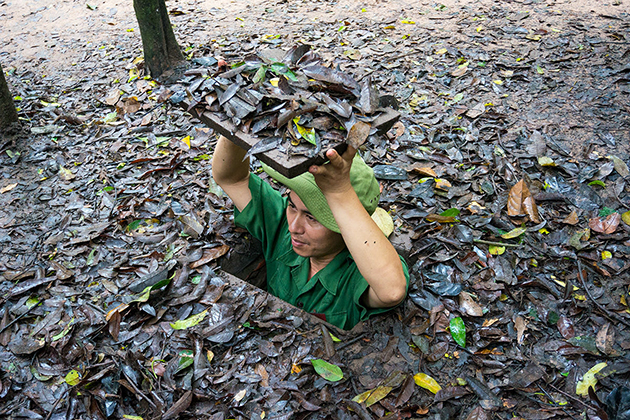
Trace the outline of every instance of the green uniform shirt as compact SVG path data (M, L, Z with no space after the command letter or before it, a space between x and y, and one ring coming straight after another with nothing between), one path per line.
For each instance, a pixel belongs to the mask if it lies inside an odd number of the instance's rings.
M374 314L382 313L393 308L366 308L359 299L370 286L361 274L347 248L342 251L325 267L308 280L310 260L295 253L292 247L286 216L287 199L256 175L250 174L249 185L252 196L251 201L241 213L235 208L235 223L249 231L253 236L261 241L266 262L268 292L299 308L324 318L328 322L344 329L350 329L360 321L364 320ZM408 288L409 278L407 265L401 257Z

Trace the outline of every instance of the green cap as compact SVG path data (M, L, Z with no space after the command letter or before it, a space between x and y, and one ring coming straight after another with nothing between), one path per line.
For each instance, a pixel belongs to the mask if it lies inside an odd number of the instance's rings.
M265 164L262 164L263 170L277 181L283 184L296 193L317 221L327 228L337 233L341 232L334 218L331 210L322 192L316 183L314 176L309 171L293 178L288 178L282 175ZM363 206L371 216L377 207L380 196L380 186L374 175L373 170L365 163L361 157L357 154L354 158L350 173L350 178L351 184Z

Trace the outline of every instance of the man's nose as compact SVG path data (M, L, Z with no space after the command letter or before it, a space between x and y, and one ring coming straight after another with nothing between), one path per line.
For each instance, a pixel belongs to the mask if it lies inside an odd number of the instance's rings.
M290 233L300 234L303 233L304 227L303 218L298 215L295 215L294 217L288 220L289 224L289 229Z

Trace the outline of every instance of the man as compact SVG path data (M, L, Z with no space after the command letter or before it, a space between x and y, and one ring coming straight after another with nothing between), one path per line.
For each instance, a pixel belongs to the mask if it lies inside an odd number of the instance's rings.
M244 228L261 241L266 262L268 291L276 296L341 328L348 329L372 315L384 312L399 304L405 298L409 277L407 266L370 216L376 208L380 194L379 185L372 171L356 153L356 149L349 146L342 156L332 149L325 153L330 162L320 166L312 165L307 172L290 180L265 166L264 170L291 190L285 198L257 176L250 173L248 160L242 160L246 152L221 135L218 141L212 163L213 178L232 200L235 207L235 223Z

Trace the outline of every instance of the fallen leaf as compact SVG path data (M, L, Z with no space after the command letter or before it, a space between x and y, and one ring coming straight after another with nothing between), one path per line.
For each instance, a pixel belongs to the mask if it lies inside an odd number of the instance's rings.
M475 302L471 294L467 292L463 291L459 294L459 304L461 308L463 308L468 315L478 317L483 316L483 310L480 305Z
M333 364L327 362L321 359L312 359L311 362L316 372L325 379L331 382L336 382L343 379L343 373L339 367Z
M204 319L208 312L207 309L203 311L184 320L179 320L174 323L170 323L171 327L176 330L186 329L194 326L200 323Z
M620 214L615 212L610 214L603 219L599 217L594 218L589 221L589 225L590 229L596 232L607 234L611 234L615 232L622 218Z
M0 188L0 194L11 191L12 190L19 184L15 183L14 184L10 184L4 187Z
M450 328L451 334L453 338L457 344L464 348L466 347L466 330L465 325L461 317L456 317L450 320Z
M521 235L527 231L527 229L522 227L518 228L516 228L507 233L500 235L504 239L510 239L515 238Z
M420 372L414 375L414 380L417 385L435 394L442 389L435 379L430 376Z
M607 158L613 161L614 167L617 172L621 177L625 178L629 176L630 174L630 170L625 162L616 156L612 155L611 155Z
M579 221L577 213L574 209L562 222L563 223L571 225L576 225ZM629 216L629 221L630 219L630 213Z
M576 388L576 394L584 397L588 397L588 390L590 386L594 388L597 383L597 380L594 375L607 366L607 362L603 362L595 365L587 372L583 376L582 380L578 381Z

